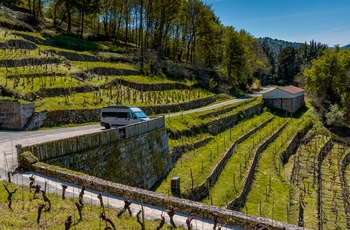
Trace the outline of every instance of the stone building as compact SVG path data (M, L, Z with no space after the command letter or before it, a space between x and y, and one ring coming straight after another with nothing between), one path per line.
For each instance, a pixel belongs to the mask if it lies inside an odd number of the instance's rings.
M284 110L291 113L294 113L299 109L305 105L304 94L304 90L300 88L290 85L288 86L280 87L265 93L263 95L264 104L267 106L275 108Z
M45 120L46 116L46 111L40 112L35 112L35 107L34 103L23 104L15 100L8 99L0 100L0 129L5 129L26 130L30 130L39 128L43 124L43 120Z

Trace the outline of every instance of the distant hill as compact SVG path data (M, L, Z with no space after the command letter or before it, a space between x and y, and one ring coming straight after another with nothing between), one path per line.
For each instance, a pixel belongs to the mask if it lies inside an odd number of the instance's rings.
M290 42L282 40L274 39L267 37L263 37L265 38L259 38L258 42L262 45L263 44L267 44L275 54L278 54L280 51L282 49L289 46L293 47L296 49L298 49L303 43L294 42Z
M275 54L278 54L280 51L282 49L289 46L293 47L296 49L298 49L302 43L298 42L292 42L276 39L271 38L267 37L263 37L265 38L260 38L258 39L258 43L262 45L263 44L267 44ZM350 44L347 45L343 46L342 45L341 49L350 49ZM334 47L329 47L329 49L334 49Z

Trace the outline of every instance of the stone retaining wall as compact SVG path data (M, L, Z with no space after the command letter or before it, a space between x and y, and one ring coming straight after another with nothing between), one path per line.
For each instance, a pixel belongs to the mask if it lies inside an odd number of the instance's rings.
M65 76L65 74L63 73L56 73L52 72L54 73L37 73L21 74L15 74L7 75L8 80L9 79L18 78L33 78L44 77L48 77L57 76L57 77L61 76Z
M225 166L231 157L233 153L239 144L245 140L251 135L267 125L273 118L273 117L259 125L258 127L254 128L242 136L230 146L229 150L228 150L220 161L215 167L212 171L211 173L201 185L194 187L192 191L191 191L187 194L181 194L186 198L190 198L188 199L199 201L206 197L209 193L209 191L214 185L218 179Z
M16 146L17 150L17 155L21 154L22 152L29 151L33 153L37 157L39 161L45 161L63 156L67 154L87 151L98 147L104 145L117 141L121 139L130 138L141 135L145 133L153 131L159 128L165 128L165 122L164 117L159 117L146 121L113 129L92 133L76 136L59 140L41 143L33 145L24 146L20 145ZM121 132L124 132L122 137Z
M172 90L187 89L191 89L191 86L188 86L184 84L178 83L160 83L148 84L142 83L132 82L122 79L115 79L111 81L102 85L101 88L108 88L112 86L118 85L118 84L144 92L151 91L159 91ZM122 75L127 77L127 74ZM134 75L136 74L132 74L130 75Z
M18 67L31 65L32 66L36 66L40 65L51 64L59 63L62 61L58 58L52 57L48 57L44 58L26 58L12 59L8 59L0 60L0 67Z
M344 208L346 215L347 228L350 229L350 203L348 198L349 192L349 186L348 182L350 178L347 178L347 174L346 172L347 168L350 163L350 151L344 158L342 162L341 166L339 170L339 175L341 175L340 180L341 185L342 189L342 195L344 206Z
M221 108L216 111L210 113L204 114L199 116L199 119L206 119L210 117L216 117L223 114L227 113L237 108L238 107L246 105L258 99L255 96L254 98L248 99L235 103L235 105L228 108Z
M147 84L132 82L122 79L115 79L111 81L106 83L105 83L100 86L91 86L87 85L83 86L78 86L67 88L42 88L34 93L40 97L53 97L63 95L70 95L73 93L83 93L92 92L96 91L100 89L107 89L110 87L118 85L118 84L144 92L151 91L162 91L176 89L190 89L190 87L183 84L177 83L169 83L151 84ZM28 78L32 77L53 76L62 76L65 74L59 73L38 73L36 74L9 75L8 78L19 78L23 77ZM81 75L75 74L72 76L82 80L88 78L88 74L84 72L79 74ZM23 97L25 98L29 97L33 93L30 93L26 95Z
M171 156L173 164L175 164L180 157L181 159L182 154L187 151L191 151L191 150L199 148L203 146L209 142L213 139L213 137L209 137L201 140L192 144L187 144L177 145L172 148L172 152Z
M48 111L46 119L43 125L45 127L51 127L60 125L73 123L77 123L98 122L100 114L100 109L77 109L75 110L62 110ZM216 96L212 96L204 98L182 103L165 105L155 106L139 106L145 113L149 115L156 114L161 114L171 112L178 112L182 110L187 110L205 106L212 103L216 101Z
M122 138L113 142L83 151L68 154L52 159L46 160L46 163L75 171L77 171L106 180L140 188L149 189L156 183L167 175L173 166L169 152L168 140L165 128L161 128L136 136L129 138Z
M37 48L37 45L31 42L23 40L17 39L14 39L6 41L2 43L1 42L0 48L5 49L9 49L13 48L18 49L24 49L33 50Z
M244 184L242 189L239 195L233 200L227 204L226 208L233 210L238 210L243 206L245 202L252 185L254 178L255 169L258 163L259 158L260 154L266 147L269 144L281 133L286 126L287 122L286 123L282 125L279 129L266 140L258 146L256 151L255 152L252 164L251 165L248 173L244 180Z
M296 149L300 146L300 142L313 126L313 124L311 120L310 119L305 127L305 128L297 132L292 139L288 144L287 148L280 154L280 158L283 165L287 163L291 155L295 153Z
M96 191L102 191L112 195L123 197L127 197L135 201L165 209L171 206L175 209L175 212L181 212L194 217L207 219L213 221L213 214L217 215L219 222L246 229L254 229L257 223L265 224L270 230L295 229L303 229L296 226L260 217L252 216L235 211L207 205L197 202L175 197L171 197L146 190L103 180L92 176L39 162L31 152L25 152L20 155L19 161L21 166L35 172L67 182L75 184L80 186L84 186L88 189L92 189Z
M221 132L236 124L241 120L250 118L253 116L262 112L263 105L264 104L260 103L259 104L252 106L237 113L220 119L214 120L208 123L208 127L209 133L213 134L211 135L216 135Z
M261 102L248 108L231 115L211 121L207 123L203 124L195 125L191 126L184 130L178 131L179 130L174 131L170 129L167 129L168 135L171 139L177 139L183 136L193 136L200 133L209 133L215 135L231 127L244 120L253 116L261 113L263 107Z
M147 121L104 131L88 134L27 146L16 145L18 155L24 152L29 151L42 162L68 169L84 173L111 181L126 184L132 186L149 189L159 180L167 175L173 166L169 152L168 140L165 128L164 117L160 117Z
M79 53L66 51L49 49L50 50L44 50L48 53L51 53L51 55L55 54L61 56L62 56L71 61L81 61L92 62L96 62L100 61L97 57L92 55L82 54Z
M117 68L103 67L97 67L86 70L85 72L90 72L88 73L94 74L108 76L114 75L116 76L120 76L137 75L141 75L140 71L136 70L124 69Z

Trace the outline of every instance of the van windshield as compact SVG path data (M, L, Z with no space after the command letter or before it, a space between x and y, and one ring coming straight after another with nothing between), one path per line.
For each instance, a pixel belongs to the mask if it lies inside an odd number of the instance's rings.
M134 113L137 117L138 118L147 118L147 115L142 111L137 111L139 112L134 112Z

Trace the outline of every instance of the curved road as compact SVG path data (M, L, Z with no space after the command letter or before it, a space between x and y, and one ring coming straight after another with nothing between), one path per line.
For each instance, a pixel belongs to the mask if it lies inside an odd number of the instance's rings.
M105 129L98 124L96 125L90 125L46 130L28 131L0 131L0 180L7 180L7 172L16 170L17 165L17 158L15 145L19 144L24 145L29 145L80 135L97 132L100 132ZM244 100L253 96L258 96L262 93L272 89L270 88L265 89L265 90L247 97L231 100L201 108L165 115L168 117L179 116L179 115L203 111L218 108ZM41 175L35 174L36 181L43 183L47 182L48 190L57 193L61 193L61 184L66 182L58 181L53 178L47 178ZM145 209L147 219L158 219L164 210L158 209L160 208L147 206ZM12 178L12 182L29 185L29 177L32 173L28 172L23 174L17 173ZM197 217L192 229L213 229L213 224L205 220L199 220ZM110 196L108 200L109 204L117 208L122 208L124 204L123 198ZM98 192L87 190L85 197L88 197L86 202L89 202L99 204L97 197ZM185 222L188 216L177 212L175 223L176 222L178 226L186 226ZM67 191L68 195L77 197L80 191L77 186L70 184ZM137 203L133 203L132 208L135 214L140 209ZM225 226L221 229L239 229L231 226ZM168 218L167 220L168 224L170 221Z

